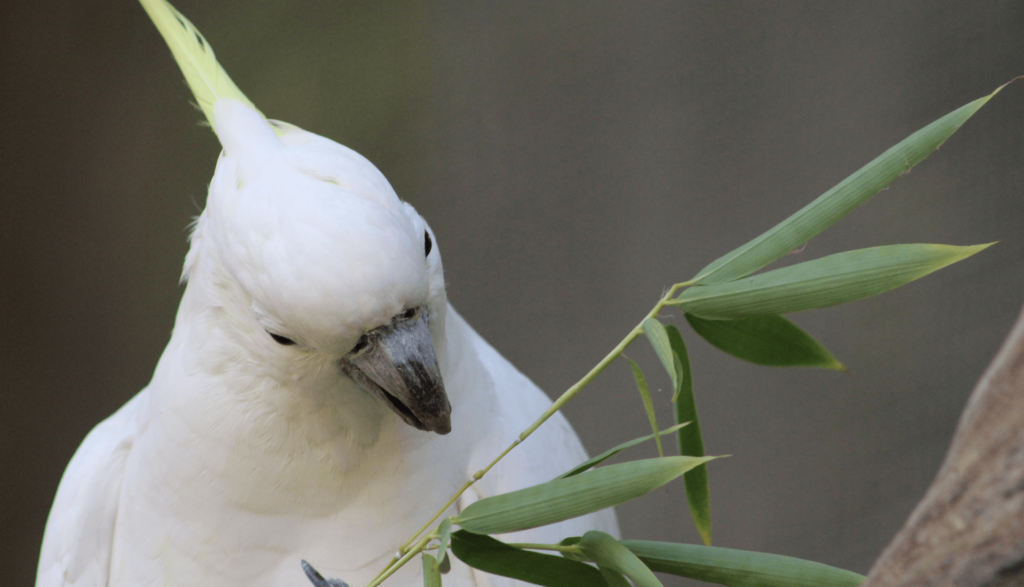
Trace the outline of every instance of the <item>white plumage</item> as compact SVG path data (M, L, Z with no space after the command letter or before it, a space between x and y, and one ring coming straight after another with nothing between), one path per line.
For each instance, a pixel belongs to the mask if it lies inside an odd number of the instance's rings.
M447 303L440 254L430 229L410 205L401 202L383 175L367 160L348 148L285 123L270 123L239 93L190 24L162 0L141 0L175 54L224 147L185 264L186 287L171 339L148 386L86 438L65 472L48 522L39 567L37 586L307 586L299 561L305 558L322 573L357 586L369 582L405 541L476 471L483 467L551 404L544 394L485 342ZM404 325L429 327L429 337L451 409L449 435L420 430L413 425L444 433L448 420L441 402L423 407L398 395L411 415L371 382L359 384L345 373L370 373L358 359L366 336ZM472 488L457 505L551 479L587 457L565 418L558 414ZM522 533L521 541L552 542L596 528L617 534L613 513L605 512ZM455 561L445 585L509 585L501 578L483 576ZM419 563L408 565L385 584L421 585ZM354 356L347 372L338 365Z

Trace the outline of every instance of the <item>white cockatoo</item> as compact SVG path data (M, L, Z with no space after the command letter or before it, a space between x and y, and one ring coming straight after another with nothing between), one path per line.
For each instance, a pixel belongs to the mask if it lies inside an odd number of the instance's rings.
M268 120L246 99L216 62L211 48L185 18L163 0L140 0L170 46L223 148L184 266L185 289L171 339L148 386L87 436L66 470L48 520L38 571L37 587L163 586L308 587L300 561L306 559L322 574L356 586L368 584L419 526L551 404L544 394L490 346L447 303L438 243L427 224L369 161L348 148L288 124ZM568 422L558 413L456 502L449 515L477 499L547 481L587 458ZM553 542L594 529L618 534L613 513L606 511L517 535L518 541ZM513 583L474 571L455 560L444 582L448 587ZM420 563L405 565L385 585L421 585Z

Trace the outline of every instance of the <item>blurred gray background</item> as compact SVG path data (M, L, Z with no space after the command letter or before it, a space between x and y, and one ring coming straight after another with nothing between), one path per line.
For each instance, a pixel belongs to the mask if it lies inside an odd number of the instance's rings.
M453 303L494 346L553 396L590 368L648 311L666 285L688 279L705 264L770 227L919 127L1024 73L1024 2L647 2L383 3L313 0L289 2L181 0L175 4L203 31L234 80L265 113L352 146L375 163L435 228ZM0 435L4 583L31 584L45 521L61 472L86 433L147 383L170 332L180 294L178 277L186 247L186 226L201 207L219 149L163 43L138 4L125 0L10 4L4 26L2 298L3 423ZM866 572L934 476L971 388L998 347L1024 302L1024 84L999 94L937 153L787 262L809 259L852 248L902 242L1001 243L957 266L875 299L793 317L850 367L851 373L771 369L738 363L702 342L675 316L689 343L707 451L734 456L711 465L715 544L785 554ZM620 361L565 409L591 454L650 431L627 367ZM680 483L618 509L626 537L697 542ZM658 389L668 385L645 341L628 350ZM668 391L655 398L669 425ZM631 456L652 456L647 445Z

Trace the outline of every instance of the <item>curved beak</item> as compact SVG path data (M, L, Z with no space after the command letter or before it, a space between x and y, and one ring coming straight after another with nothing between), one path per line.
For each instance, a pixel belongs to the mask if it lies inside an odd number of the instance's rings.
M408 424L420 430L430 431L443 435L451 431L451 407L445 391L428 326L428 313L425 307L416 309L411 317L403 315L388 324L366 333L354 350L339 361L342 370L366 391L379 398Z

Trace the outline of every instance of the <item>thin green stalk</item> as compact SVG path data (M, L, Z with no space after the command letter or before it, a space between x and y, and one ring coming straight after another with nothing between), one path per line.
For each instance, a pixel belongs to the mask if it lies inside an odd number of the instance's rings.
M396 555L378 574L374 579L375 582L382 577L382 575L404 558ZM435 531L423 537L420 544L428 544L433 540L439 538L439 534L436 528ZM418 549L421 551L426 550L438 549L438 545L434 545L432 546L424 546ZM404 549L401 553L405 553Z
M367 587L375 587L379 585L410 560L416 555L420 553L432 538L428 536L423 538L401 558L394 563L385 568Z
M580 548L576 545L545 544L525 543L509 543L508 545L513 547L522 549L539 550L563 552L580 552Z
M692 285L692 281L674 284L663 296L655 306L625 338L621 341L594 367L582 378L568 389L529 427L525 430L499 455L483 469L475 473L434 515L429 521L425 524L406 542L399 549L400 557L396 555L378 576L368 587L375 587L411 559L410 555L421 551L426 543L422 539L412 550L408 550L421 534L425 531L474 483L479 480L495 465L513 449L524 441L581 390L591 382L627 348L643 331L642 325L647 319L656 318L661 310L672 302L672 297L678 289Z

